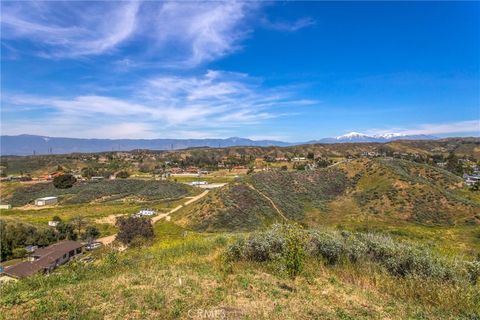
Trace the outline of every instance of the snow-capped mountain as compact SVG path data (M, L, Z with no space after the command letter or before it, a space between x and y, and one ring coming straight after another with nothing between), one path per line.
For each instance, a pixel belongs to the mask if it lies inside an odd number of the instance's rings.
M326 138L308 142L311 143L349 143L372 142L387 142L397 140L428 140L437 139L437 137L426 135L408 135L400 133L389 133L373 135L369 135L357 132L352 132L339 136L330 138Z

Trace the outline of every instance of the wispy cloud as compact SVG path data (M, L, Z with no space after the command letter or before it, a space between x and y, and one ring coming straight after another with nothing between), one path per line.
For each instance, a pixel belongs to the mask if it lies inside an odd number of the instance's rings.
M36 53L45 57L74 57L99 54L112 50L130 37L135 30L137 23L137 15L139 7L139 2L105 2L99 3L94 6L85 6L81 3L65 2L6 2L2 3L2 13L1 18L3 39L26 39L36 46Z
M305 17L292 22L282 21L272 21L266 18L262 19L262 25L267 28L270 29L278 31L287 32L295 32L301 29L311 26L315 25L316 23L314 19L307 17Z
M446 123L428 124L423 124L408 128L401 128L377 129L368 130L366 134L373 134L371 135L380 134L395 133L409 135L433 135L469 133L475 133L480 136L480 120L468 120L466 121L462 121Z
M259 5L246 2L145 2L138 1L126 2L62 2L40 1L2 2L1 26L3 40L15 40L20 39L28 41L33 45L35 54L48 58L74 58L113 53L131 44L135 45L135 53L128 52L128 56L118 59L118 67L124 68L133 67L150 61L161 62L163 66L174 67L192 67L221 57L239 49L241 40L248 34L248 30L242 22ZM141 56L142 63L135 60L135 56Z
M49 131L66 136L90 136L95 134L99 137L128 137L142 135L146 137L169 135L173 132L191 133L196 136L216 136L228 133L229 129L262 123L269 119L286 116L296 107L306 105L304 100L295 98L295 92L280 88L265 88L260 80L243 74L211 70L203 74L188 76L158 76L143 80L130 88L122 98L105 95L82 95L71 97L50 97L19 94L4 94L2 98L3 112L14 110L19 114L23 112L22 118L32 119L26 128L24 121L12 119L4 123L3 128L4 133L14 134L19 133L20 127L24 132L48 135ZM39 112L42 116L33 116ZM46 120L50 125L45 126Z

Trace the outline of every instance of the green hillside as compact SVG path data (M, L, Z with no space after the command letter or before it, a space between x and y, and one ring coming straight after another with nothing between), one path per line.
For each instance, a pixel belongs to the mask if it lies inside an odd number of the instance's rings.
M196 230L253 230L270 223L287 219L301 221L304 217L304 213L307 206L322 208L337 196L345 192L348 182L345 174L338 170L332 169L324 169L312 172L295 172L279 171L255 174L245 177L234 184L212 192L197 204L184 210L184 212L176 216L179 222Z
M480 202L469 199L459 191L463 188L463 180L447 171L439 168L398 159L389 159L367 160L354 160L338 166L348 175L352 182L352 186L349 193L361 210L375 216L379 216L386 219L403 220L431 225L480 224Z
M2 200L10 203L14 206L22 206L33 202L36 198L48 196L58 196L60 204L73 204L88 203L94 201L108 201L121 199L127 197L133 197L139 200L159 200L182 197L191 192L192 188L187 185L183 184L165 181L139 180L130 179L126 180L109 180L82 182L77 182L72 188L66 189L56 189L51 182L34 184L15 188L12 193Z
M403 160L373 159L358 159L343 163L329 169L318 169L314 171L274 171L252 174L238 180L236 184L212 191L204 198L175 214L172 218L185 228L207 231L239 231L254 230L274 222L290 220L314 227L327 226L355 231L368 230L401 236L405 239L416 239L428 242L442 252L461 252L473 256L480 247L480 197L475 193L463 187L460 178L444 170L438 168Z

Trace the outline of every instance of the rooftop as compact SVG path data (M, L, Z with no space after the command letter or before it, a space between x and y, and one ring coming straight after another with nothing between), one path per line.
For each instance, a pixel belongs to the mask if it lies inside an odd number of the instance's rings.
M55 260L61 258L64 254L76 249L80 248L83 246L80 242L67 240L49 246L44 248L37 249L31 256L38 257L35 261L27 261L21 262L15 265L11 266L5 268L4 273L10 276L17 278L21 278L29 276L35 274L43 269L47 268L55 262Z
M37 200L51 200L59 198L55 196L50 196L48 197L44 197L36 199Z

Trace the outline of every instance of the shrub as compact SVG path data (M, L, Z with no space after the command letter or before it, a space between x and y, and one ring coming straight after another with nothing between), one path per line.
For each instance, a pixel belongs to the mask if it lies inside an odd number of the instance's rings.
M86 227L85 231L82 236L83 241L84 240L93 241L100 235L100 231L94 226L90 225Z
M12 254L13 258L22 258L26 256L27 252L25 248L15 248L14 250L13 248Z
M305 232L297 225L284 225L283 231L285 238L284 249L283 253L285 265L288 274L291 278L295 278L303 270L303 266L305 257L304 242L305 244Z
M125 179L129 177L131 175L126 171L121 171L116 174L116 178Z
M322 257L326 259L327 263L332 265L337 263L340 259L344 253L343 242L343 238L336 233L327 233L315 231L311 233L311 234L308 246L309 246L309 253L314 256L318 257Z
M76 180L76 179L73 175L69 174L65 174L55 177L53 180L53 186L54 184L55 188L62 189L66 189L70 188L75 184Z
M480 261L476 261L460 263L455 260L448 260L435 254L431 250L410 244L398 242L387 236L370 233L328 232L315 230L305 231L295 226L287 225L273 225L271 229L264 232L253 233L246 241L240 239L227 249L226 254L230 260L247 260L259 262L282 258L289 276L295 277L301 272L305 255L323 259L327 264L332 265L343 262L348 263L359 263L366 261L373 263L385 269L389 274L399 277L414 277L429 278L443 281L476 283L480 277Z
M468 273L470 282L474 285L475 285L480 277L480 260L477 260L473 261L469 261L465 263L466 268Z
M122 217L117 218L116 224L119 229L116 239L123 243L127 245L131 243L134 239L138 237L146 239L150 239L154 237L154 233L152 224L150 219L139 217L135 217L131 216L126 218ZM137 242L139 240L134 240Z
M280 226L275 224L273 228L265 232L259 233L255 233L246 241L243 255L246 259L259 262L271 260L275 259L280 257L283 251L285 243L285 239L280 233Z

